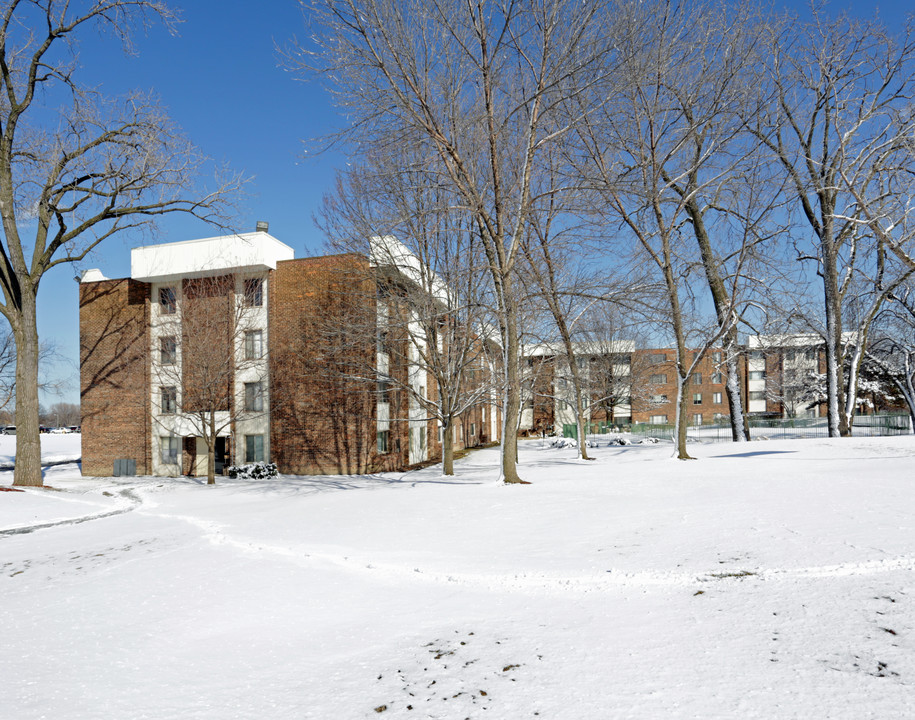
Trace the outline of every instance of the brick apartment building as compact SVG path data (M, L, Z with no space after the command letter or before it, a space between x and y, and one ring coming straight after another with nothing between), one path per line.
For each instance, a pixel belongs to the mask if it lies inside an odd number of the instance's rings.
M398 282L398 268L381 268L365 255L349 254L300 259L260 224L257 232L143 247L132 250L130 278L107 279L97 269L84 272L80 284L80 337L83 473L89 475L131 474L152 475L206 474L207 453L199 409L209 407L219 428L215 451L217 466L259 461L274 461L281 472L296 474L356 473L399 469L441 457L439 424L424 411L407 385L434 400L436 388L431 376L414 362L404 334L378 342L381 288ZM493 403L481 402L462 415L454 441L457 448L499 438L499 412Z
M623 426L631 423L674 424L677 395L676 351L672 348L635 349L633 344L619 341L612 351L581 343L576 349L579 374L587 389L584 405L591 423ZM820 417L824 412L823 403L808 407L809 401L801 400L813 374L825 372L825 356L821 339L813 335L786 335L782 336L750 336L738 360L744 408L750 417ZM575 423L571 379L567 362L558 346L545 344L526 350L525 365L528 375L521 429L530 432L551 431L562 432ZM689 380L687 418L690 425L713 424L730 413L725 389L726 371L722 350L714 347L705 353ZM613 380L607 381L607 369L613 367Z
M636 349L631 341L616 341L610 349L601 349L582 342L576 349L579 375L587 389L584 404L591 423L623 426L633 423L672 424L675 420L677 391L676 352L673 348ZM525 362L529 375L522 429L536 432L553 429L560 431L576 422L573 404L572 385L567 361L555 345L542 345L529 349ZM725 389L725 371L721 349L713 349L705 354L690 379L687 414L690 425L709 424L729 412Z

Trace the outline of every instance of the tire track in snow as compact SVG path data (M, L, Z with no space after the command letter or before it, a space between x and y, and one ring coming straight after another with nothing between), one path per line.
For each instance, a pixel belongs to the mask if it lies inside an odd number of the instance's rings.
M116 495L126 499L128 504L113 510L44 523L0 529L0 538L26 534L41 530L69 525L74 525L124 514L132 511L143 504L141 497L135 492L135 488L127 488L117 492Z

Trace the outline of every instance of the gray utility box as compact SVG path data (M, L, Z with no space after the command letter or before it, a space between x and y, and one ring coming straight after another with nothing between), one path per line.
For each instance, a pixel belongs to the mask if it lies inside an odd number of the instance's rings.
M136 459L116 459L114 462L113 474L115 477L124 476L136 476Z

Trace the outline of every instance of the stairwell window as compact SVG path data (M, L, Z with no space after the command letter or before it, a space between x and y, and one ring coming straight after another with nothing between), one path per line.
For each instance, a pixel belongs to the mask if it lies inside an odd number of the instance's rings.
M161 461L165 464L178 464L178 460L180 449L180 438L173 436L160 436L160 441Z
M265 460L264 447L264 435L245 435L245 463L262 462Z
M254 360L263 357L263 339L261 330L254 330L245 332L245 360Z
M245 410L248 411L258 412L263 411L264 407L263 386L263 381L244 383L245 399Z
M161 387L161 404L160 406L162 414L173 414L177 412L177 392L176 387L172 386Z
M250 278L244 280L244 305L247 307L259 307L263 306L263 280L258 278Z
M175 336L166 336L160 338L160 362L164 365L172 365L176 363L177 359L177 340Z
M177 311L177 301L176 292L174 287L164 287L159 289L159 298L160 314L175 314Z

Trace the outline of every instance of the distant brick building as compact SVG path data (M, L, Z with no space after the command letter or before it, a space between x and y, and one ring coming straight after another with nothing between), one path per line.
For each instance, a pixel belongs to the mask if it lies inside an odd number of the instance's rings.
M292 250L259 227L259 232L137 248L132 253L131 278L110 280L94 269L83 274L80 285L81 401L83 417L83 474L205 475L207 449L193 414L195 404L218 403L214 417L221 424L216 449L217 466L272 460L282 472L298 474L357 473L399 469L441 457L439 425L418 408L413 394L401 390L407 382L434 401L436 389L427 371L403 359L411 357L405 335L385 337L389 353L379 342L378 318L380 277L368 258L357 253L295 260ZM482 402L464 413L455 440L457 448L498 439L498 410ZM397 274L387 267L384 282L390 284Z
M673 424L675 420L677 393L676 351L672 348L635 349L632 342L618 341L610 348L601 348L592 343L580 343L576 350L579 375L585 389L583 404L590 423L597 425L624 426L632 423ZM566 427L576 423L573 405L572 383L568 365L560 346L544 344L527 350L524 362L528 375L521 429L529 431L563 432ZM705 353L688 381L687 418L690 425L712 424L729 413L725 387L726 373L722 350L713 348ZM746 363L741 359L739 371L745 377Z

